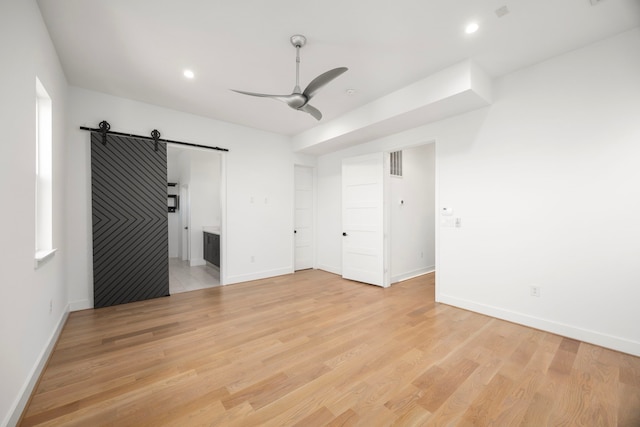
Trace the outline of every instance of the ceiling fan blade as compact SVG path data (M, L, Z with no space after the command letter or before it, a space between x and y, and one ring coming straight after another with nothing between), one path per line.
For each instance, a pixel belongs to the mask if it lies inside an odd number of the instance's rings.
M234 92L246 95L258 97L264 97L278 99L285 98L290 95L278 95L268 94L256 93L231 89Z
M301 95L301 94L279 95L265 94L249 92L231 89L233 91L242 94L251 96L269 98L278 100L284 102L292 108L296 109L300 106L305 104L308 100Z
M304 90L303 94L307 99L311 99L317 92L317 91L337 77L339 76L349 69L345 67L340 67L328 71L318 76L310 82L308 86Z
M321 120L322 116L322 114L319 110L312 106L308 104L306 104L302 106L297 109L308 113L318 120Z

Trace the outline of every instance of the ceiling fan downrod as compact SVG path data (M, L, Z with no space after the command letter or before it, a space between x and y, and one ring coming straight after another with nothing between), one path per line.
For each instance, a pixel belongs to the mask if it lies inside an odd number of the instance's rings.
M300 48L306 44L306 37L302 35L293 35L290 39L291 43L296 49L296 83L292 93L298 93L298 94L302 93L301 89L299 85L299 79L300 57Z

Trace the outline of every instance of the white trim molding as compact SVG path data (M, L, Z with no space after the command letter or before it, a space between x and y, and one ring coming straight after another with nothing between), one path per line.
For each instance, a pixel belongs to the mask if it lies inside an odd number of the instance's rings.
M439 294L438 302L508 321L577 340L604 347L629 354L640 357L640 342L636 342L623 338L577 327L563 323L532 316L525 314L507 310L497 307L478 303L444 294Z
M391 278L391 283L397 283L427 274L431 273L435 271L435 266L429 266L409 272L398 275Z
M293 266L290 267L251 273L233 276L228 276L225 285L229 284L245 282L248 281L264 279L294 273Z
M43 349L20 391L7 416L2 425L5 426L16 426L33 392L55 346L65 324L69 314L69 305L66 305L56 327L52 333L46 345Z
M36 269L44 262L55 254L57 250L57 248L53 248L51 249L38 251L36 252L34 257L35 261L35 267Z

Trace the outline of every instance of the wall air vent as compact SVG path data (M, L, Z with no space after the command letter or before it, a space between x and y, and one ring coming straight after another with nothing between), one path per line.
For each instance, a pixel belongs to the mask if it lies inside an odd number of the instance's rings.
M390 176L402 177L402 151L396 151L390 153Z

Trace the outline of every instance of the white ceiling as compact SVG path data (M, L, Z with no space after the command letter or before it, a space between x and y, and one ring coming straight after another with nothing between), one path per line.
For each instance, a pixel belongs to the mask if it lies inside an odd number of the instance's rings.
M587 0L299 0L37 0L57 50L69 83L76 86L286 135L295 135L320 124L309 115L293 110L274 100L250 97L231 92L231 88L255 92L284 94L292 91L295 81L295 50L288 41L292 34L304 34L309 42L301 51L301 88L317 75L332 68L346 66L350 70L322 89L311 103L324 113L323 123L467 58L474 60L490 76L495 77L635 27L640 26L640 0L602 0L594 6ZM464 28L471 20L480 23L480 30L472 35L464 34ZM196 79L188 80L181 74L186 67L195 71ZM503 5L511 11L499 19L494 12ZM348 88L358 92L351 96L346 94Z

